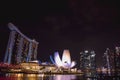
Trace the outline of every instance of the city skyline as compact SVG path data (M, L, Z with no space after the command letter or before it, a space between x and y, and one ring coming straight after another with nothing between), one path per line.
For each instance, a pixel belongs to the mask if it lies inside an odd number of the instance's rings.
M98 63L96 64L100 65L102 56L107 48L114 50L116 46L120 46L120 40L119 33L120 35L120 30L119 25L120 27L119 20L119 11L117 2L113 1L115 2L99 1L100 0L94 1L95 0L90 1L84 0L86 1L80 1L74 0L76 1L69 0L71 1L62 1L54 2L54 3L49 1L45 2L46 1L38 2L28 2L30 3L25 2L21 2L21 4L15 3L8 4L6 3L7 6L1 5L2 10L0 16L0 38L1 36L0 43L0 57L1 61L4 59L2 59L6 49L10 31L9 30L7 26L8 23L11 22L17 26L20 31L28 37L36 39L39 43L38 54L38 58L42 61L49 61L49 55L53 55L55 51L59 51L61 53L64 49L68 49L70 50L72 59L77 60L77 63L79 63L80 53L81 51L88 50L93 50L95 51ZM54 6L52 8L51 4L52 5Z

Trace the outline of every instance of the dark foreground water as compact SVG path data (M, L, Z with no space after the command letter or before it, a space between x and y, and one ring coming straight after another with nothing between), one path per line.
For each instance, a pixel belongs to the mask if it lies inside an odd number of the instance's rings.
M63 74L65 75L57 74L58 75L54 74L50 75L40 74L30 74L16 73L18 74L14 73L8 73L4 74L0 74L0 80L120 80L119 76L115 77L116 76L96 76L94 77L90 76L86 77L86 76L79 74L75 75L71 75Z

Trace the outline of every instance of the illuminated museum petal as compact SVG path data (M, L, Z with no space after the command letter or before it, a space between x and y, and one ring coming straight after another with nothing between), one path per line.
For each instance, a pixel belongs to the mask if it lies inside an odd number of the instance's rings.
M63 65L58 52L55 52L54 55L55 64L59 67L62 67Z
M74 67L76 64L75 60L74 62L73 60L70 66L70 68Z
M55 61L54 61L52 56L50 54L50 59L53 64L55 64Z
M62 61L63 65L67 66L71 64L71 59L69 50L64 50L63 53L62 57Z

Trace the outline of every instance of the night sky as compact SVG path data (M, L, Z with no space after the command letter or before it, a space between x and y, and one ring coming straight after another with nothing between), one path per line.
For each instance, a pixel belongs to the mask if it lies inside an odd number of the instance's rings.
M3 61L3 59L7 45L8 40L10 31L7 25L10 21L11 22L23 33L28 37L34 39L39 42L38 55L38 59L44 62L46 61L50 61L49 56L49 55L53 55L55 51L59 51L61 55L64 49L69 49L71 54L72 60L74 60L78 62L77 66L79 66L79 58L80 58L79 54L81 51L88 50L94 50L97 56L97 65L101 65L102 61L102 56L106 49L107 48L114 50L115 46L120 46L120 27L119 18L120 20L119 6L118 2L116 0L112 1L108 0L62 0L64 1L58 0L54 1L48 0L45 0L37 2L28 1L4 2L0 2L0 61Z

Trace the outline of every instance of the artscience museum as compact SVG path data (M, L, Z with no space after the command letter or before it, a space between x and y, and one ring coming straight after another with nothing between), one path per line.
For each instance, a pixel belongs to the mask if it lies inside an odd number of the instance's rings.
M76 64L76 62L75 61L71 61L71 58L69 50L65 50L63 51L62 60L59 54L59 52L55 52L54 55L54 57L50 56L50 59L54 65L55 64L59 69L61 67L67 69L73 68Z

